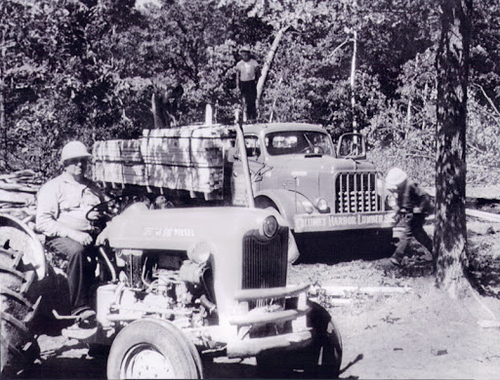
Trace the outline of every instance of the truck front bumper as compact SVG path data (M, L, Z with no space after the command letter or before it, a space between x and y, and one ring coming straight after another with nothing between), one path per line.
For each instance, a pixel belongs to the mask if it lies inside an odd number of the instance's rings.
M351 214L298 214L294 215L294 233L320 232L370 229L379 229L392 228L394 224L394 211L387 211L385 212L378 212Z

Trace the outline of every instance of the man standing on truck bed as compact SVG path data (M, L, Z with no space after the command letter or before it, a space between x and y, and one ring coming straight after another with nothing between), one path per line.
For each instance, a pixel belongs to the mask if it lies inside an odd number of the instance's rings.
M61 163L64 168L62 174L43 185L39 192L37 201L36 224L37 230L47 236L47 245L51 251L68 259L67 275L69 284L70 300L73 315L78 317L82 322L96 315L90 308L89 290L95 279L95 252L94 241L97 233L86 216L90 209L104 200L103 194L95 183L85 177L88 161L91 157L83 143L79 141L71 141L64 146L61 153Z
M423 190L417 184L410 180L405 172L398 168L393 168L388 171L386 178L386 188L393 193L396 199L396 221L402 223L404 230L397 245L395 252L390 258L390 262L396 266L400 266L409 240L412 236L433 254L433 245L432 241L423 228L426 218L432 210L432 205L429 195Z
M255 121L257 114L256 109L257 87L257 82L260 75L260 70L258 62L250 56L250 50L248 47L244 47L239 51L242 58L236 65L237 72L236 73L236 84L237 90L241 92L241 97L246 106L246 119L250 121Z

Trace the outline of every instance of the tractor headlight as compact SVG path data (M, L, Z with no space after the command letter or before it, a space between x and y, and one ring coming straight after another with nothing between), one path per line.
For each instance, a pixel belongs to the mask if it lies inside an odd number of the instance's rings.
M196 263L201 264L207 262L214 250L211 244L205 241L202 241L197 243L190 248L187 253L189 259Z
M324 198L320 198L316 200L316 206L319 212L324 213L330 212L330 209L327 202Z
M265 218L261 226L261 234L267 237L268 238L272 238L276 233L278 229L278 223L275 217L271 215Z

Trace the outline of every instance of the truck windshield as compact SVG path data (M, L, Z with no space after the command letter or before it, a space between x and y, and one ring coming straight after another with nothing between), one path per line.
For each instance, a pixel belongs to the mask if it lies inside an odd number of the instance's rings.
M331 141L326 133L324 133L313 131L282 131L267 134L265 138L265 145L267 150L270 155L310 154L330 155L334 155L334 150Z

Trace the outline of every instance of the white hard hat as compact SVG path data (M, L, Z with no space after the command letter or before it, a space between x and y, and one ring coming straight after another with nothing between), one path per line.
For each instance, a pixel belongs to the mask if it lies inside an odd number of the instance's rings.
M394 190L408 178L407 174L402 170L400 168L394 167L396 168L391 168L388 172L385 180L386 188L389 190Z
M75 158L91 158L92 156L87 150L87 149L83 143L79 141L69 141L63 148L61 152L61 164L68 160Z

